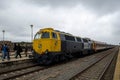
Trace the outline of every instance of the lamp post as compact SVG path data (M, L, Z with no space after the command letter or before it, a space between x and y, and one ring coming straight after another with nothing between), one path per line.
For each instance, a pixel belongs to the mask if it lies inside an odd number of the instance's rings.
M33 25L30 25L31 29L31 43L33 39Z
M3 41L4 43L4 38L5 30L2 30L3 34Z

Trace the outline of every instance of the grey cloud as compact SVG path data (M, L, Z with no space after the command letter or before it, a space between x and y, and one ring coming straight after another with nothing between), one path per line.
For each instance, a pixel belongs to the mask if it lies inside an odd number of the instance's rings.
M62 7L66 6L70 6L68 7L73 6L77 4L78 4L79 0L26 0L26 2L37 5L42 6L47 6L45 5L51 6L55 8L56 7L61 7L64 6Z
M119 23L120 15L115 21L115 23L114 21L112 25L113 27L113 36L115 36L119 38L120 40L120 21Z
M101 14L105 15L103 14L111 12L109 13L111 13L117 10L119 10L120 4L120 0L27 0L27 3L29 3L39 6L50 6L55 8L58 7L72 7L78 5L82 5L87 8L92 10L100 14Z
M88 9L90 9L94 11L95 12L100 13L98 14L103 14L103 15L107 13L111 13L115 11L119 10L120 5L118 4L120 4L120 0L22 0L20 1L24 3L33 5L42 7L47 6L51 6L52 8L65 7L70 7L68 8L73 7L77 5L82 5ZM11 0L13 1L7 0L0 0L0 9L3 9L8 8L12 5L10 4L13 4L15 1L17 5L17 2L21 2L17 0Z
M0 0L0 10L4 10L10 8L11 6L12 1L14 2L16 0L12 0L13 1L10 0Z
M90 7L94 10L101 14L110 13L114 12L115 11L119 10L120 4L120 0L81 0L81 3L82 1L84 5Z
M5 29L6 40L7 38L10 39L11 37L11 40L14 40L20 37L20 36L25 37L26 35L26 37L30 35L30 29L29 24L27 29L27 25L23 22L27 22L22 19L24 18L19 17L19 15L14 18L13 17L14 17L12 14L12 17L10 11L8 16L7 14L6 16L7 12L7 10L5 15L3 15L1 13L0 18L0 27L1 33L3 29L4 31ZM2 35L2 33L0 34ZM8 35L10 36L7 36ZM2 40L2 37L1 38Z

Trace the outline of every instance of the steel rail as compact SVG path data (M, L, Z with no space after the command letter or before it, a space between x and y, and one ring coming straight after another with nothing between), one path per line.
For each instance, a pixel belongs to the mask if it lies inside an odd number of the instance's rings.
M87 70L93 66L97 63L99 62L110 54L111 54L115 51L110 51L112 52L108 53L101 58L96 61L90 65L88 66L77 74L71 77L69 80L74 80L75 78L78 74L82 74L83 72Z
M106 66L101 74L98 79L98 80L102 80L103 77L105 73L109 67L117 53L118 53L118 49L115 53L114 57L113 55L112 57L109 62L110 63L106 63L106 65L104 66Z

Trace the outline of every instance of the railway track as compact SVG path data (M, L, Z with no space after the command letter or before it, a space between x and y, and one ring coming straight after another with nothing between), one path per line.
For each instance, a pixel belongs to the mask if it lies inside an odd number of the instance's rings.
M112 53L110 53L106 55L102 58L97 61L93 64L88 66L87 68L80 72L76 75L71 78L70 80L103 80L103 78L107 70L112 62L114 58L117 54L118 52L118 48L115 49L117 50L110 52Z
M27 67L27 65L22 67L18 67L15 69L5 71L1 72L0 73L0 80L5 80L17 78L17 77L31 73L33 73L33 72L45 69L45 67L38 66L40 65L38 64L33 64L29 65Z
M60 64L57 66L53 66L47 69L40 71L39 71L36 73L32 73L31 75L27 75L21 78L18 79L21 80L23 79L26 80L30 79L33 80L78 80L80 79L76 78L80 73L82 74L90 68L96 64L101 61L101 60L106 59L104 62L109 60L111 58L107 58L108 56L115 57L113 56L115 52L113 51L116 51L117 53L116 49L117 50L117 48L115 49L111 49L100 53L94 54L96 55L92 55L82 58L81 58L77 60L71 61L65 64L61 64L60 66ZM95 76L96 73L93 72ZM93 71L96 71L94 68ZM83 79L81 80L85 80L87 79ZM86 80L90 80L90 79L88 79ZM92 78L91 80L94 80ZM89 74L91 74L90 72ZM96 80L98 80L97 78Z
M33 59L24 59L22 60L10 61L0 63L0 68L10 67L11 66L16 65L20 65L21 64L33 62ZM1 72L1 68L0 70Z
M31 67L37 66L39 64L28 63L30 64L27 63L25 64L20 64L17 66L12 66L12 68L8 67L5 68L1 68L0 73L0 75L9 73L14 71L18 71L24 69Z
M5 70L1 70L0 73L0 80L15 80L13 79L17 80L15 79L21 79L22 76L29 75L31 73L37 72L41 70L47 69L48 68L53 67L64 64L65 63L67 63L67 61L63 62L61 62L58 64L53 65L49 66L40 66L40 64L35 63L37 64L29 63L30 64L26 63L26 65L21 66L17 66L14 68ZM73 58L73 60L74 60L74 59ZM20 65L21 65L21 64L20 63Z

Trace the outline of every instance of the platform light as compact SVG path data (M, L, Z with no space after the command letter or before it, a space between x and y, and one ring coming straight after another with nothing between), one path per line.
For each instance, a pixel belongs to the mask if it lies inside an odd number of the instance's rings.
M2 30L3 34L3 41L4 43L4 38L5 30Z
M33 25L30 25L31 29L31 43L33 40Z

